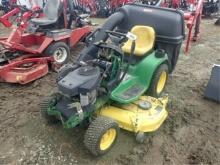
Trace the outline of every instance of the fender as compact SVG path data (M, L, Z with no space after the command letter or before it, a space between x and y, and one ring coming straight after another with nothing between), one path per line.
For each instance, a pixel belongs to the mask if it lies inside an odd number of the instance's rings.
M135 69L133 73L134 76L138 76L138 77L143 85L146 87L146 91L149 88L151 81L155 72L161 64L166 63L168 66L168 68L172 68L171 67L169 63L168 56L167 54L164 54L161 56L159 58L157 52L154 52L144 58L140 63L135 66Z
M133 65L130 66L128 72L121 83L111 92L111 99L121 103L129 103L138 100L138 98L146 92L150 86L152 78L155 72L161 64L166 63L169 67L168 56L168 55L164 53L162 54L158 51L154 51L145 57L139 62L137 64Z

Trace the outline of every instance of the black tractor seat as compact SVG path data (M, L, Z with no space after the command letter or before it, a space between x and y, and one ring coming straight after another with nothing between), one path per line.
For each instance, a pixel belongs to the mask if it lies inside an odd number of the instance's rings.
M49 25L54 24L58 21L60 13L62 9L62 5L61 0L48 0L43 10L44 15L45 16L41 18L37 18L31 19L31 23L35 24L33 25L41 26L45 26Z

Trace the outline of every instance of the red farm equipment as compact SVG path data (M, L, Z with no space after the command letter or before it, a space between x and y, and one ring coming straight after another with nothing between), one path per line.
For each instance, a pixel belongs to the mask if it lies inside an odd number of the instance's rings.
M109 4L110 8L110 11L111 13L115 12L116 9L126 4L135 2L135 0L110 0Z
M14 3L12 10L0 17L0 23L2 23L6 28L10 28L15 23L19 26L23 27L21 28L26 28L28 25L28 21L32 18L40 17L42 14L38 11L41 11L40 7L36 6L34 6L31 10L26 8L25 6L15 5Z
M192 41L197 41L200 31L200 26L202 14L203 6L203 0L165 0L161 2L160 6L162 7L166 7L171 8L178 9L183 11L186 24L186 25L188 29L187 40L186 42L185 53L188 53L191 40Z
M98 10L98 6L97 5L96 0L75 0L73 1L74 5L75 6L77 7L84 12L89 13L89 14L95 16L93 15L97 15Z
M132 3L136 1L134 0L74 0L73 2L75 6L76 6L82 10L84 12L86 12L92 15L94 15L102 17L106 17L113 13L116 9L128 3Z
M30 10L22 6L17 6L17 8L7 14L1 19L6 27L11 27L12 25L9 20L10 15L19 11L22 11L21 17L17 23L17 27L13 27L12 31L8 37L1 37L0 40L1 49L0 52L0 81L12 83L16 83L25 84L35 80L42 77L48 73L49 65L56 67L60 67L64 63L68 62L68 58L70 55L70 48L74 47L77 43L84 39L91 31L90 27L85 25L79 24L81 26L70 28L73 22L75 25L75 20L86 19L78 15L77 18L71 20L73 13L71 7L67 4L71 1L65 0L48 0L43 10ZM39 13L40 11L44 14L40 17L33 16L31 13ZM71 15L67 17L67 13Z

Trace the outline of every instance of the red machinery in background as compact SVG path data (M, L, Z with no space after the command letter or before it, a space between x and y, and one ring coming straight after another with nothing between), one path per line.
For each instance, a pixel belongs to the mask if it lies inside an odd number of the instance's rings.
M38 18L34 17L31 13L39 13L40 11L35 11L29 10L23 6L17 6L17 8L6 16L3 16L3 21L5 26L10 27L12 26L8 18L15 13L19 11L23 11L20 20L18 18L17 27L12 30L11 34L7 37L1 37L0 40L1 49L0 52L0 81L14 83L26 84L43 76L48 73L48 64L52 64L54 66L61 65L67 62L70 55L70 49L87 36L91 32L91 28L89 26L77 27L70 29L73 19L71 22L68 18L67 13L71 14L71 10L67 0L48 0L43 11L44 11L42 17ZM79 16L77 16L81 19L75 18L77 20L84 19ZM59 11L62 6L63 10Z
M98 10L98 6L96 0L76 0L76 2L74 2L74 5L80 9L84 12L89 13L89 14L95 16L93 15L97 15Z
M136 1L134 0L110 0L109 3L110 8L111 12L113 12L118 8L128 3L132 3Z
M14 23L13 21L18 24L24 28L26 28L28 24L27 24L29 19L30 20L31 18L35 18L40 16L40 13L41 9L37 6L33 7L31 10L26 8L25 6L15 5L14 3L14 9L10 11L4 15L0 17L0 23L2 23L5 27L9 28L12 27L13 23ZM12 18L13 17L15 18Z
M185 52L188 53L189 49L190 41L197 41L199 36L200 30L200 26L202 14L203 4L203 0L191 0L190 5L191 7L192 5L192 10L189 10L184 12L184 16L188 30L188 34L186 43ZM193 31L194 29L194 33Z
M187 39L186 42L185 53L188 53L191 40L192 41L197 41L200 31L200 26L202 14L203 6L203 0L164 0L160 5L161 7L165 7L177 9L182 10L184 14L184 18L188 29Z
M131 3L135 1L136 0L74 0L74 4L78 7L84 11L82 12L87 12L91 14L92 15L100 16L102 17L106 17L111 14L118 8L128 3Z

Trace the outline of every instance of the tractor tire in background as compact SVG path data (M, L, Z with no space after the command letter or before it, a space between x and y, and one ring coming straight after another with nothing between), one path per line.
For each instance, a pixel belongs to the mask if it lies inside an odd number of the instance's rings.
M119 130L119 127L116 121L115 121L110 118L108 118L103 116L99 116L91 123L85 134L84 141L84 143L86 147L94 156L98 156L102 155L106 153L112 148L115 143L116 142Z
M168 69L168 65L166 64L161 64L154 73L154 74L151 81L150 87L148 91L148 95L149 94L154 97L158 98L159 96L160 98L165 88L167 80L168 80L168 76L169 72Z
M53 61L52 66L54 65L55 66L59 65L58 67L62 66L62 65L67 63L69 61L70 53L70 49L66 43L64 42L55 42L48 46L49 47L45 50L44 54L47 56L53 56L54 58L54 63ZM57 71L57 69L54 70Z
M57 94L53 94L50 96L48 96L43 99L40 104L40 110L42 118L44 118L48 124L54 124L59 122L59 119L58 119L54 116L49 115L47 112L48 108L52 106L55 106L59 98L59 94L55 93Z
M105 18L109 16L109 1L107 0L98 0L98 14L97 12L98 15L96 16L103 18Z

